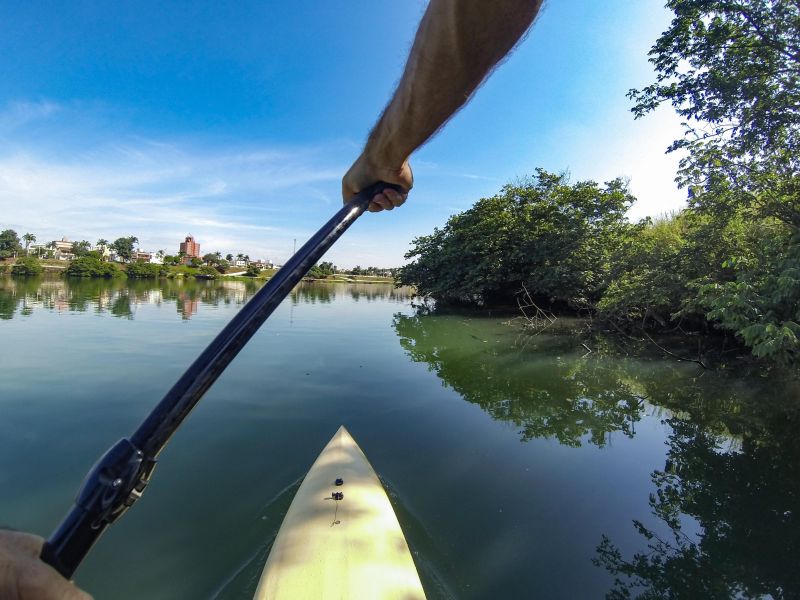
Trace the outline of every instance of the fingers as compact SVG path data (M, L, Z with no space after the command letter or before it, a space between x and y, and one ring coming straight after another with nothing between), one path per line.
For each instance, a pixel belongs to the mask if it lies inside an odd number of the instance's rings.
M391 210L402 205L406 201L408 194L399 192L391 188L386 188L383 192L374 196L368 208L369 212L379 212L383 210Z
M65 579L51 567L39 559L44 541L40 536L14 531L0 530L0 599L5 600L92 600L90 596Z
M40 560L26 564L19 578L19 587L20 595L19 600L92 600L91 596L78 588L71 582L65 579L51 567Z
M397 185L404 191L400 192L388 188L373 197L367 210L373 212L379 212L385 210L391 210L403 204L414 184L413 173L407 159L398 167L387 167L382 163L376 162L363 152L342 178L342 197L345 204L349 202L359 192L375 182L381 181Z
M2 530L0 533L0 543L7 547L12 548L23 555L31 557L38 557L41 553L42 548L44 543L44 539L37 535L10 530Z

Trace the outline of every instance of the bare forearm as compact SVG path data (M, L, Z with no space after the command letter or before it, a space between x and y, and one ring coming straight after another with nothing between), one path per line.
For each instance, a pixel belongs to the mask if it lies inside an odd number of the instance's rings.
M398 88L368 140L364 153L379 164L396 167L402 164L411 153L431 137L470 97L493 68L513 47L529 28L543 0L431 0L421 23Z

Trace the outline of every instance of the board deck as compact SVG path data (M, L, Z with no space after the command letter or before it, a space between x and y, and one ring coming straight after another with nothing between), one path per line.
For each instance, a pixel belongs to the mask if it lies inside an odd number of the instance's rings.
M342 426L323 450L304 479L285 517L265 565L254 600L324 599L416 600L425 598L420 579L401 528L384 489L368 460L347 430ZM337 492L344 496L340 499L333 497ZM335 485L337 479L343 479L342 485Z

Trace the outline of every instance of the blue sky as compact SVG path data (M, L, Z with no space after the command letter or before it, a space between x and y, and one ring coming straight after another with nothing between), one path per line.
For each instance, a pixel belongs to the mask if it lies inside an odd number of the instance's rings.
M238 252L282 262L338 208L340 180L393 91L426 1L288 2L80 2L32 3L7 0L0 5L0 228L34 233L39 241L137 236L143 249L175 252L183 235L193 233L205 251ZM669 143L681 135L679 120L668 108L635 122L624 93L653 79L646 52L671 17L657 0L549 0L527 39L440 134L411 158L417 185L405 206L390 213L366 214L328 254L339 265L399 266L412 238L429 232L452 214L539 168L570 172L574 180L605 180L625 175L639 201L629 215L634 219L680 208L686 195L673 182L678 157L663 155Z

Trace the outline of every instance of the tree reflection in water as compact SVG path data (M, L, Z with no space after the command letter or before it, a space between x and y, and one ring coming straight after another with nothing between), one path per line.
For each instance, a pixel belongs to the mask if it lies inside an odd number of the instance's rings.
M139 305L174 304L177 314L186 321L200 311L203 306L212 307L243 304L264 284L261 280L222 280L213 281L185 279L136 280L118 279L81 279L46 276L34 278L0 277L0 319L11 319L16 315L23 316L30 315L37 309L56 311L86 312L90 310L132 320ZM292 303L329 303L337 297L346 297L358 302L378 299L406 303L410 298L410 288L395 288L390 284L302 283L291 292L290 298Z
M600 541L594 562L614 575L615 584L606 597L618 600L630 598L800 598L800 408L797 381L776 381L774 377L717 371L700 374L694 366L658 358L626 359L599 351L583 358L574 337L537 337L536 347L514 348L513 335L503 333L497 321L463 318L453 315L397 315L393 322L402 346L413 361L426 363L429 369L467 401L477 404L493 418L518 425L522 442L538 437L556 439L567 446L579 446L583 438L601 447L614 431L633 437L636 424L646 413L670 427L666 465L650 474L655 488L648 501L653 513L672 534L664 536L635 520L645 548L627 559L607 535ZM614 346L596 338L593 349Z
M627 559L606 535L597 549L596 562L615 576L615 584L607 598L800 598L800 436L800 402L795 384L788 383L777 393L772 385L762 387L769 393L709 399L692 390L683 390L683 407L664 422L673 429L668 439L668 455L664 468L651 473L655 489L649 500L653 514L667 525L672 534L666 540L639 522L633 524L647 542L647 550ZM697 536L685 535L682 525L688 515L701 526Z
M541 437L557 439L562 444L575 447L580 446L584 438L598 446L606 445L612 433L618 432L630 437L635 433L635 423L640 420L644 404L635 379L627 376L619 363L599 360L575 360L574 339L542 338L550 343L544 352L520 352L509 341L510 330L498 341L495 321L485 328L479 320L466 321L455 316L408 316L397 314L393 323L401 344L413 361L425 363L441 380L468 401L478 405L495 419L511 422L520 428L520 436L523 441Z
M363 301L371 302L376 300L405 303L411 299L411 288L405 287L396 288L392 284L380 283L375 284L357 283L304 282L292 290L289 297L294 305L303 304L328 304L337 299L343 297L351 299L356 302Z

